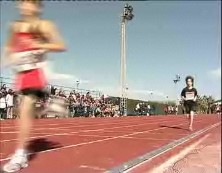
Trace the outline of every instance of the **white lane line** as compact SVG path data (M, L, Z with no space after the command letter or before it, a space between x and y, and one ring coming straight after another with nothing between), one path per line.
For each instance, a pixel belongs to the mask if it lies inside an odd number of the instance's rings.
M175 139L171 139L167 138L169 139L163 138L160 139L147 137L148 138L144 137L121 137L124 139L135 139L148 140L152 140L163 141L168 140L166 141L173 140ZM108 137L109 138L114 136L100 135L79 135L77 136L81 136L85 137L83 136L88 137ZM68 133L67 135L69 135Z
M161 139L156 138L144 137L139 138L141 137L125 137L123 138L136 139L149 140L163 141L176 140L174 139L170 139L168 138L169 139L163 138L159 138Z
M35 125L33 126L34 128L43 126L43 128L46 126L52 126L56 125L61 126L61 124L66 125L80 124L81 125L72 126L75 127L82 127L102 125L117 124L121 124L121 122L123 122L123 124L126 124L126 121L119 121L120 120L122 119L118 119L118 120L118 122L116 118L115 121L111 123L110 124L110 119L105 119L108 121L101 121L101 119L98 121L101 123L97 124L96 124L97 122L92 121L92 122L85 124L81 124L77 121L73 121L72 123L68 122L70 123L65 123L60 121L59 123L47 124L47 123L39 125ZM5 127L1 124L0 130L1 129L6 129L10 128L15 129L13 128L17 128L20 126L13 126L13 124L7 123L9 124ZM134 123L137 122L135 123L140 123L141 121L141 119L135 119L139 121L138 122L136 121L131 119L127 119L127 120L131 120L132 121L127 121L128 124L132 122ZM170 119L165 117L160 117L160 120L165 120ZM157 120L153 119L147 119L149 118L145 119L150 121L153 120L152 122L154 122ZM71 118L70 120L72 120ZM59 121L58 119L57 121ZM106 124L107 123L109 124Z
M158 124L158 122L154 122L156 123L146 123L133 125L121 126L106 128L91 130L85 130L65 133L58 133L46 135L38 136L31 137L28 139L33 139L46 137L55 136L66 134L77 134L83 132L95 132L107 130L112 129L124 128L128 128L138 126L147 125L154 124ZM1 140L0 143L13 141L17 141L17 138L15 139ZM169 123L174 122L176 121L166 121L166 123Z
M173 147L167 149L157 154L152 157L149 158L149 159L142 162L122 172L124 173L128 173L133 170L142 165L148 162L154 158L158 157L158 156L163 154L171 150L172 150L178 146L179 146L188 141L199 136L200 135L222 124L221 123L221 122L217 123L214 123L216 124L210 125L210 126L196 132L193 133L199 133L197 132L202 131L197 135L196 135L191 138L189 138L183 141L183 142L173 146Z
M14 131L10 132L0 132L0 134L15 134L19 132L17 131Z
M62 129L66 130L72 128L89 127L91 127L96 126L96 127L101 125L101 126L118 125L118 127L121 125L134 125L136 122L136 124L140 124L143 125L140 123L141 121L141 120L138 122L133 121L129 121L125 122L125 121L122 123L118 122L112 123L107 123L109 124L105 123L106 124L102 123L96 124L92 122L91 124L87 125L72 125L76 123L65 123L67 124L62 123L56 124L60 126L58 127L50 127L46 128L45 126L48 126L48 124L44 124L46 125L42 128L35 128L35 125L33 129L32 127L32 131L45 130L59 130L57 129L62 130ZM156 123L156 119L155 121L150 121L148 118L147 121L149 120L149 122L147 123L142 123L145 124ZM163 120L165 119L165 123L167 119L168 118L161 118L163 119L159 119L164 122ZM5 127L7 128L11 128L15 129L17 127ZM3 132L5 132L1 129L0 128L0 133ZM68 124L72 124L71 126L67 126ZM63 126L65 127L61 127L61 125ZM129 123L134 123L132 124Z
M103 168L102 168L94 166L84 165L80 165L79 168L88 169L99 171L104 171L107 169Z
M87 145L91 144L98 143L111 140L116 139L117 139L121 138L126 137L137 134L142 134L150 131L154 131L167 128L168 127L162 127L160 128L152 129L145 131L136 132L124 135L117 136L103 139L91 141L89 142L85 142L77 144L69 145L58 148L51 149L43 151L37 152L38 154L41 153L46 153L50 152L57 151L64 149L80 146ZM10 159L10 157L2 159L0 159L0 162L5 161ZM188 124L186 123L182 123L180 124L176 124L179 125ZM33 153L28 154L31 155L35 153Z

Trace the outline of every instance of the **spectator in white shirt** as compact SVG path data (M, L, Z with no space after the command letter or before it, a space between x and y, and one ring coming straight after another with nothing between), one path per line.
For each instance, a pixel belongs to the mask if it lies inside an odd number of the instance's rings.
M137 112L140 108L140 104L139 102L136 106L136 107Z
M178 106L176 104L175 109L175 114L178 115Z
M13 92L10 88L8 91L8 94L6 96L7 112L7 118L10 119L13 117L13 108L14 104L12 103L14 103L14 99Z
M148 103L147 108L147 116L149 116L150 115L151 107Z
M6 92L6 84L3 84L1 88L1 89L0 93L1 91L4 95Z
M3 94L3 93L0 92L0 120L1 120L5 119L5 115L6 105L6 100Z

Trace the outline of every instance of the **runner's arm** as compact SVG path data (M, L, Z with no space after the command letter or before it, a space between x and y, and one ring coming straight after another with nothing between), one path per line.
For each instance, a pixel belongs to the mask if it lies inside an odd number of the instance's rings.
M195 94L194 97L194 101L198 100L197 99L197 90L195 88L195 92L194 90Z
M61 51L65 51L65 45L63 40L58 31L56 27L52 22L48 21L43 21L41 24L41 31L43 32L44 36L48 41L47 43L37 43L37 45L36 46L41 49L44 49L48 51L58 52Z
M185 89L183 89L181 93L181 99L184 101L186 101L185 93Z

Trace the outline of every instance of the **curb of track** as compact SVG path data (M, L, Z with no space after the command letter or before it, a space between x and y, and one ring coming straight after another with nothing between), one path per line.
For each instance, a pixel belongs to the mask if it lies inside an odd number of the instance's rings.
M124 163L105 172L106 173L120 173L127 172L134 168L134 167L138 166L144 162L148 161L170 150L198 136L220 125L222 123L220 122L215 124L214 124L196 132L180 139L174 141L160 148L147 153L134 159L128 161Z

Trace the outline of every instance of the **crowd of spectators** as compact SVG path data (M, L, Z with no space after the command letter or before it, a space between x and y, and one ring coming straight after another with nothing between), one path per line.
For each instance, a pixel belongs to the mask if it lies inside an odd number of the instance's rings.
M166 104L164 108L165 115L177 115L178 113L178 106L177 105L173 105L172 107L172 105L168 105Z
M222 107L221 103L219 104L220 103L216 104L215 111L217 114L221 114Z
M101 97L97 98L93 97L88 91L86 94L80 94L80 93L75 91L75 90L70 91L66 96L65 92L61 89L51 87L50 92L52 96L54 96L62 98L66 100L67 109L69 110L69 116L72 117L108 117L119 116L119 104L116 104L112 102L113 101L108 98L106 98L103 94Z
M8 91L5 84L3 84L0 89L0 118L1 120L6 119L10 119L14 117L13 112L13 107L15 107L15 104L16 98L15 94L12 89L8 89Z
M39 110L37 117L49 117L48 112L43 110L47 110L47 107L52 104L52 102L57 100L53 98L58 98L64 100L64 106L67 111L68 117L112 117L120 115L119 107L119 103L114 103L110 98L103 95L99 97L94 97L88 92L83 94L74 90L68 92L60 88L56 88L52 86L46 93L44 98L39 99L36 103L36 109ZM19 104L19 95L11 89L7 89L5 84L1 86L0 97L0 116L1 120L4 119L9 119L18 117L17 108ZM63 116L57 113L52 116L59 117Z
M36 102L36 108L38 113L37 117L48 117L52 116L57 117L62 117L59 113L50 114L46 111L52 104L57 98L64 100L64 108L67 112L66 116L71 117L109 117L120 116L119 100L115 101L109 97L105 97L105 94L98 97L92 96L90 92L82 93L74 90L66 91L61 87L57 88L51 86L47 90L44 98L40 99ZM6 87L6 84L2 84L0 90L0 120L6 119L10 119L18 117L18 107L20 98L18 94L11 89ZM134 110L135 115L155 115L155 107L147 103L141 102L136 105L136 107ZM166 115L171 114L178 115L178 106L174 106L166 104L164 107L164 111ZM214 104L212 112L213 113L221 114L221 104Z
M137 104L135 109L134 110L135 114L138 115L143 115L141 116L145 115L149 116L150 115L155 115L155 106L150 106L152 105L142 102L141 102Z
M211 106L211 110L208 110L208 112L211 112L217 114L221 114L222 106L221 107L221 102L217 102L219 103L215 103Z

